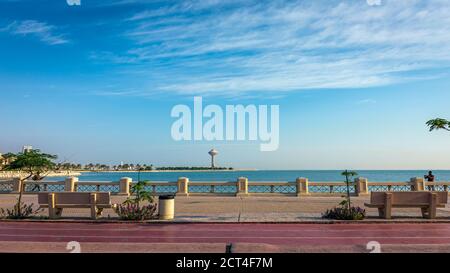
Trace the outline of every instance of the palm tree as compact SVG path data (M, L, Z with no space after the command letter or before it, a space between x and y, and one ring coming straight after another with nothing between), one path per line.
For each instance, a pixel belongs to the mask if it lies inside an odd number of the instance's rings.
M442 129L445 130L450 131L450 121L440 118L435 118L437 119L433 119L426 122L426 125L430 127L429 129L430 131Z
M359 174L355 173L357 172L351 171L346 170L340 174L346 177L347 196L347 202L348 208L350 211L351 206L350 193L350 186L349 188L350 178Z

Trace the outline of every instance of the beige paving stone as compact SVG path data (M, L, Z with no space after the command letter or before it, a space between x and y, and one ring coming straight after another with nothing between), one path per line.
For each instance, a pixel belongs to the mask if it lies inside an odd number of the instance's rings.
M343 199L338 196L308 196L304 197L284 196L274 196L270 197L252 196L242 198L231 196L192 196L188 197L176 197L175 206L175 221L213 222L287 222L310 221L321 221L321 215L324 211L337 205ZM407 221L413 219L416 221L427 221L421 218L421 214L419 209L411 208L396 208L393 213L394 219L401 221ZM89 209L65 209L63 212L63 219L78 218L89 218ZM17 196L12 194L0 194L0 208L9 208L13 206ZM450 207L438 209L437 220L450 220ZM363 203L368 201L368 197L352 197L352 204L364 207ZM117 219L116 213L111 209L106 209L103 214L103 219ZM23 198L24 202L37 204L37 195L26 194ZM376 209L366 209L369 220L376 220L378 213ZM122 196L112 196L112 203L119 203L126 199ZM39 215L44 216L48 215L47 210L42 210Z

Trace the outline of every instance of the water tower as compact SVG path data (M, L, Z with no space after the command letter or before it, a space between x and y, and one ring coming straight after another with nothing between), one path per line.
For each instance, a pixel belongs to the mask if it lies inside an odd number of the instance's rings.
M208 153L211 157L211 168L215 168L215 163L214 158L218 153L218 151L214 149L211 149Z

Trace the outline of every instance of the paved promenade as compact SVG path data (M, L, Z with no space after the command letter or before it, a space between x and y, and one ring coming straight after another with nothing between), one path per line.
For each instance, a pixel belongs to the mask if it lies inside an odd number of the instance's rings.
M368 252L367 243L371 241L377 241L380 245L380 252L450 252L450 224L441 223L403 224L268 224L232 223L214 224L200 223L168 224L146 223L127 223L123 224L113 223L4 222L0 222L0 252L69 252L66 248L68 242L75 241L80 242L81 252L209 252L224 253L228 243L232 243L232 251L237 253L242 252Z
M176 222L299 222L324 221L321 217L321 213L339 203L343 199L339 196L332 197L328 196L320 197L313 196L307 197L288 197L284 196L270 197L248 197L244 198L230 197L207 197L194 196L190 197L177 197L175 202ZM393 209L393 216L395 221L416 221L423 222L428 220L421 218L420 209ZM63 219L72 219L75 217L89 217L89 209L64 209L63 215ZM12 207L16 199L16 195L8 194L2 194L0 197L0 207L5 208ZM438 208L436 221L446 221L450 222L450 208ZM367 209L368 216L368 220L373 221L378 221L377 218L378 213L376 209ZM364 207L363 203L368 201L368 197L354 197L352 200L354 204ZM104 211L103 215L103 219L117 219L117 215L110 209ZM24 195L24 202L37 204L37 195ZM119 203L123 201L125 197L112 196L112 203ZM39 214L44 216L49 214L46 209Z

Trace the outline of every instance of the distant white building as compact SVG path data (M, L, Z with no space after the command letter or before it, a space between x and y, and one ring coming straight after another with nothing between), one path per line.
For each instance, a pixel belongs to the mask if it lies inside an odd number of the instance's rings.
M22 154L23 153L29 152L33 150L33 147L30 145L25 145L27 146L23 146L22 150Z

